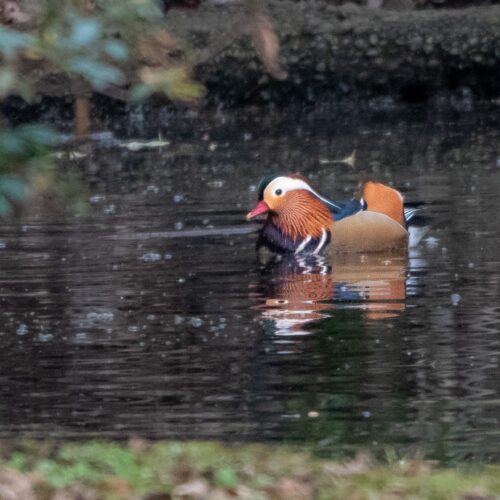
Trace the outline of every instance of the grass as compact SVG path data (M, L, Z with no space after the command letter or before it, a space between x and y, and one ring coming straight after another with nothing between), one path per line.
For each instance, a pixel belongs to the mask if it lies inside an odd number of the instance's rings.
M135 439L126 444L102 442L74 443L23 442L4 443L0 449L2 460L0 467L0 498L31 498L98 499L145 498L159 500L172 498L207 499L217 500L234 498L255 499L397 499L401 498L422 499L488 499L500 496L500 465L453 468L443 468L425 460L396 460L392 463L383 464L375 462L367 455L363 454L342 463L317 458L302 449L280 446L256 445L229 446L214 442L169 442L149 443Z

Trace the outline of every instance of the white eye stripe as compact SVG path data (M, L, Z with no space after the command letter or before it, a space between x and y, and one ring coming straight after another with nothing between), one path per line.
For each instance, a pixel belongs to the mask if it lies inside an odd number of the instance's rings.
M270 193L275 194L276 191L280 189L282 190L282 195L290 191L304 189L316 194L312 189L307 183L300 179L295 179L288 177L281 176L283 177L278 177L269 183L265 190L264 194Z
M282 192L279 196L282 196L288 192L296 190L307 190L324 203L336 210L340 210L341 206L323 197L304 181L300 179L291 178L289 177L281 176L271 181L264 191L264 198L267 195L272 195L276 196L276 191L281 188Z

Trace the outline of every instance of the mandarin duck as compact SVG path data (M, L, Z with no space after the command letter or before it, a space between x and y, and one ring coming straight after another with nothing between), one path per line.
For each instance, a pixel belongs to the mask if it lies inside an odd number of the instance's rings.
M362 253L392 250L407 250L409 240L408 223L417 210L405 208L403 197L399 191L383 184L369 181L362 186L362 199L349 201L344 203L332 201L324 197L311 187L306 179L299 174L283 175L266 176L260 183L258 190L258 203L247 215L247 221L261 214L268 214L259 235L258 247L265 247L275 253L320 254L327 252L355 252Z

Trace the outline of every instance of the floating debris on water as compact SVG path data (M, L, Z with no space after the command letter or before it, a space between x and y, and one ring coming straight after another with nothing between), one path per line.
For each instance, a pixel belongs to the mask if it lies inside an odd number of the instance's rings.
M192 317L189 322L192 326L197 328L201 327L204 323L202 319L198 317Z
M96 312L95 311L87 313L86 318L88 321L93 322L109 322L113 321L114 317L114 313L110 311L106 311Z
M138 151L145 149L151 149L164 147L170 145L169 141L158 139L159 140L145 141L133 141L120 143L120 146L133 152Z
M53 335L50 333L39 333L38 336L38 340L41 342L48 342L52 340L53 339Z
M345 158L339 160L337 159L331 159L333 160L323 158L319 160L320 165L321 164L343 164L349 166L352 168L356 167L355 166L356 158L356 153L354 150L350 155Z
M83 343L88 341L88 334L85 332L77 332L75 336L75 340L80 343Z
M225 181L221 179L214 179L216 180L209 181L207 184L209 187L214 188L221 188L225 185Z
M25 335L28 333L28 328L26 324L21 324L17 327L16 332L16 334L20 336L24 336Z
M112 214L114 213L116 208L114 204L112 204L105 206L103 209L103 213L106 214Z
M94 195L89 198L89 202L92 204L96 204L101 202L105 200L107 198L103 195Z
M59 151L52 153L52 155L51 156L57 159L67 159L72 160L81 159L87 157L87 154L80 151Z
M156 262L162 259L161 254L154 252L149 252L141 256L141 260L142 260L145 262Z

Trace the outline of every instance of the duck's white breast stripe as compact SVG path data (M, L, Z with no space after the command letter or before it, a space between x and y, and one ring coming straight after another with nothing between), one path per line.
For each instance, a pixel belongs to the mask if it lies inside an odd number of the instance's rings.
M325 229L323 227L322 231L322 235L319 243L315 250L314 249L313 254L318 254L321 250L325 244L327 240L327 233Z
M295 251L295 254L299 254L306 246L310 241L312 236L308 235L297 248Z

